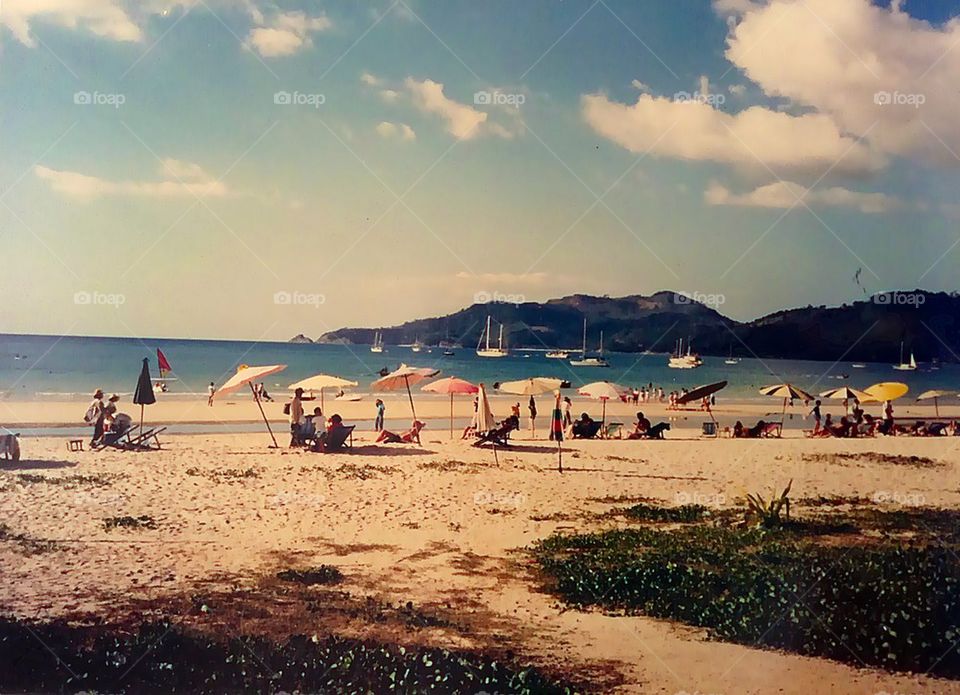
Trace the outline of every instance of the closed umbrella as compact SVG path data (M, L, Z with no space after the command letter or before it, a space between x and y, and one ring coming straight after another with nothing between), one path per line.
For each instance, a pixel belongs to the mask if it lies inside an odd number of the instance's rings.
M293 391L300 388L307 392L319 391L321 396L321 409L324 406L323 393L325 389L352 387L357 387L357 382L348 380L340 377L321 373L307 378L288 386L288 390Z
M156 398L153 389L149 368L149 362L148 358L143 358L141 371L133 397L133 403L141 405L140 431L141 435L143 430L144 410L144 406L156 403Z
M607 401L611 399L620 399L622 394L626 392L628 388L606 381L598 381L586 385L577 390L579 394L595 400L600 400L602 404L602 423L605 423L605 406Z
M253 385L254 381L284 370L286 365L255 366L239 365L236 373L215 392L214 398L236 392L244 386L249 385L272 440L274 448L278 448L277 442L264 412L259 395Z
M479 391L479 387L465 380L454 377L448 377L430 383L422 387L421 391L443 394L449 394L450 398L450 435L452 440L454 435L453 428L453 399L455 394L474 394Z
M803 400L815 400L812 395L788 383L783 383L764 387L759 390L761 395L783 398L783 407L781 417L781 425L782 425L788 400L800 399Z
M931 399L934 401L936 417L939 417L938 402L938 398L949 396L950 392L939 390L928 390L918 396L916 400L918 401Z
M402 364L398 369L371 383L372 391L390 391L406 389L414 422L417 420L410 385L423 381L439 374L440 370L429 368L418 368ZM417 438L419 444L419 434Z
M478 386L478 404L476 430L477 434L489 432L497 427L488 399L485 385L481 382ZM495 462L499 463L496 449L496 440L491 440L492 446L495 457Z
M550 431L551 437L557 441L558 447L558 472L562 473L562 453L563 427L563 420L561 406L561 395L559 389L556 393L556 398L555 407L552 414Z

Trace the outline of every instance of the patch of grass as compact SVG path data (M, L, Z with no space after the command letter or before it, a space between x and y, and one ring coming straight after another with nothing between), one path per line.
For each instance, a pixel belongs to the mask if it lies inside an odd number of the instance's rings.
M832 463L841 465L845 462L858 462L877 463L918 468L927 468L943 466L944 464L928 457L887 454L872 452L859 452L855 453L802 454L802 460L808 461Z
M553 591L574 605L619 609L674 620L709 629L713 636L727 641L776 648L848 662L960 678L960 653L954 647L960 635L960 562L954 549L932 539L907 546L886 541L871 545L818 544L801 528L791 528L796 521L780 529L687 526L671 531L642 528L570 536L554 535L536 544L532 551ZM873 521L890 526L894 519L881 517ZM906 525L918 520L902 519Z
M22 533L14 532L7 524L0 523L0 541L12 542L18 544L26 555L33 555L51 551L56 549L56 542L37 539Z
M259 477L259 471L252 467L244 469L206 469L191 467L185 471L187 475L203 477L218 482L224 481L229 482L235 480L240 480Z
M289 569L278 572L276 576L283 581L294 582L306 585L329 584L336 584L343 580L343 575L339 569L334 566L328 565L320 565L305 570Z
M157 528L156 521L151 517L147 515L142 515L137 517L128 516L110 517L103 520L104 529L108 531L116 529L129 529L133 530L146 529L153 530Z
M335 692L347 693L422 692L574 693L573 687L551 679L536 668L476 653L424 647L413 648L334 636L323 638L300 635L278 642L262 637L239 637L217 640L163 623L144 624L133 634L70 625L60 622L26 625L15 620L0 620L0 690L7 692L38 692L83 691L137 693L152 692ZM67 674L50 655L51 651L71 667Z
M58 486L70 489L80 486L87 486L102 487L109 486L113 480L124 476L117 474L80 474L60 476L48 476L31 473L23 473L13 476L16 482L27 485L34 484L44 484Z
M705 506L697 504L689 504L672 507L666 507L641 503L617 512L633 520L663 523L690 523L701 521L708 512Z
M443 472L457 472L471 474L479 473L484 468L490 467L482 464L466 462L454 460L448 461L424 462L418 464L418 468L424 470L437 470Z
M334 471L330 471L323 469L325 474L330 478L335 474L347 479L352 479L363 480L376 478L382 475L389 475L400 472L399 468L391 466L381 466L369 464L363 465L359 465L351 463L344 463Z

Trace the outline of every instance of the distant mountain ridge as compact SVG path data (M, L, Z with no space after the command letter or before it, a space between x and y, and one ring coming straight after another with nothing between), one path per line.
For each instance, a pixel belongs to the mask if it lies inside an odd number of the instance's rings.
M415 339L432 346L444 341L458 342L468 347L476 345L489 314L497 324L503 323L507 348L580 349L584 316L588 323L587 348L595 351L603 330L605 350L628 352L669 352L678 339L692 339L694 349L704 354L799 359L865 361L897 361L901 340L907 352L913 351L919 361L938 360L960 362L960 297L953 293L919 291L882 293L865 300L835 307L817 306L782 310L748 322L739 322L684 294L668 291L615 298L577 294L544 302L476 304L446 316L420 319L392 327L344 328L322 334L316 343L372 344L376 331L381 331L385 345L412 343Z

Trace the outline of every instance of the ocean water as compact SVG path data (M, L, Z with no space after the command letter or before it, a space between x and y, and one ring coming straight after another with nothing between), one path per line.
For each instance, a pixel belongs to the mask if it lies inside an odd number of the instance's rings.
M0 398L7 400L87 400L97 387L126 396L133 393L143 357L149 358L152 375L157 378L156 348L163 349L177 379L168 383L167 398L205 398L208 382L223 383L239 365L287 364L287 370L267 378L267 389L274 395L284 395L289 384L322 371L359 382L355 392L365 394L381 368L395 369L400 363L442 369L441 374L489 384L534 376L550 376L570 381L573 387L604 379L632 387L653 383L669 391L724 380L730 383L717 397L750 401L768 400L756 393L760 386L787 381L815 393L843 385L862 388L879 381L904 381L914 396L930 388L941 388L960 392L960 365L944 364L938 370L922 363L916 372L893 371L891 364L869 363L862 369L854 369L849 361L836 363L798 360L744 359L736 365L725 365L723 357L704 357L704 366L693 370L669 369L665 354L607 353L611 368L576 368L561 360L547 359L541 351L516 351L501 359L478 358L471 347L458 348L454 357L444 356L440 347L414 354L409 347L387 346L384 354L371 353L368 346L353 346L234 341L32 336L0 334ZM441 397L422 394L417 397Z

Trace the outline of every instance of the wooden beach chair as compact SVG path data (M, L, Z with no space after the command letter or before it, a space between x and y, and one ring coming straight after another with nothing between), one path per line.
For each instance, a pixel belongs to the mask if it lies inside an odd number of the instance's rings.
M602 433L602 437L606 439L623 439L623 423L617 422L612 422L607 424Z
M758 438L781 438L782 434L783 422L772 422L770 423L766 423L759 433Z
M107 433L102 441L91 448L96 451L100 451L110 448L126 451L150 451L161 450L161 444L158 435L165 431L167 427L146 429L141 432L133 428L119 434Z

